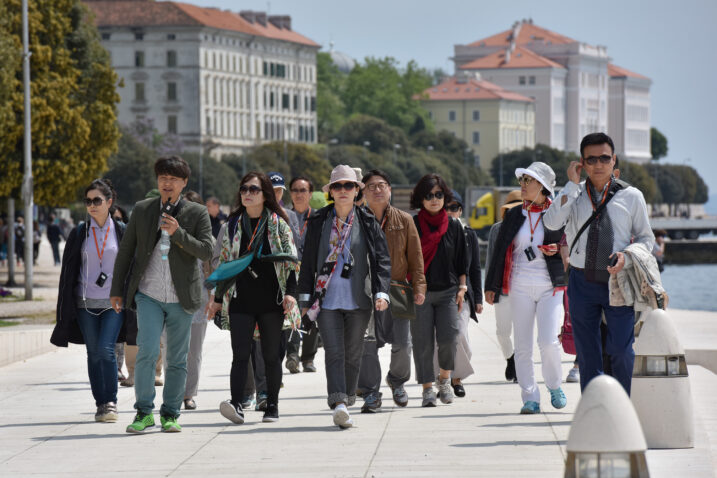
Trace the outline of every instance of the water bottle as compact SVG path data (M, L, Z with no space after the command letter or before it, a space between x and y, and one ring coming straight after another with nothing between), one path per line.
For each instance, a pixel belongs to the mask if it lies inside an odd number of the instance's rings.
M170 237L167 231L163 230L162 229L159 245L162 260L168 260L168 254L170 247Z

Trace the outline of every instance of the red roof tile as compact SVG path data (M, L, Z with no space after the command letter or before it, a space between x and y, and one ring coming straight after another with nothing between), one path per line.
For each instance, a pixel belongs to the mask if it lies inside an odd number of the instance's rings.
M501 99L526 102L533 102L534 100L528 97L505 89L493 83L483 80L471 79L462 83L453 77L441 83L427 89L420 95L416 95L414 99L421 99L437 101L458 100L486 100Z
M186 26L205 26L218 29L233 31L301 44L318 48L320 45L304 36L292 30L278 28L269 22L264 26L257 22L251 23L237 13L229 11L224 11L214 8L206 8L179 2L119 0L121 1L86 0L85 2L94 13L96 17L96 24L100 26L127 27Z
M645 79L650 79L647 77L639 74L618 66L610 63L608 65L608 73L610 77L616 78L627 77L631 77Z
M524 45L533 42L539 42L555 44L567 44L574 43L575 40L530 23L523 23L516 39L515 38L516 45ZM512 39L513 29L511 29L469 44L468 46L506 46L510 45Z
M510 68L558 68L563 69L563 66L547 58L537 54L526 48L518 46L510 55L510 59L507 63L505 62L506 50L500 50L484 57L479 58L460 66L460 69L466 70L479 69Z

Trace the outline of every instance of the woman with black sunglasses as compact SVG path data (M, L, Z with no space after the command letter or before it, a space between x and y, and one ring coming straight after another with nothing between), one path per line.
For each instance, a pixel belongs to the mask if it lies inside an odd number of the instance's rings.
M281 364L281 354L282 330L292 325L287 320L294 312L299 316L295 298L296 282L296 249L286 213L276 200L271 181L264 173L250 172L242 178L236 201L236 207L220 230L212 265L220 265L253 254L250 264L236 276L218 283L214 298L210 298L209 317L221 310L222 328L230 330L233 355L230 377L231 398L220 403L220 413L229 420L237 424L245 423L244 412L241 404L248 373L248 366L255 330L258 325L267 381L267 405L262 422L275 422L279 420L278 397L282 379ZM274 260L283 255L284 259Z
M388 307L391 266L386 239L373 215L364 208L353 205L363 183L358 180L355 171L349 166L339 165L332 171L329 183L323 187L323 192L329 192L334 204L324 207L309 219L299 281L299 296L305 329L309 330L318 322L325 351L325 365L327 380L328 404L333 410L333 423L341 428L349 428L354 424L346 407L353 405L358 381L364 334L373 308L377 311L384 311ZM369 274L371 295L366 293Z
M110 306L110 292L116 255L125 230L125 224L112 217L116 194L109 180L96 178L85 190L85 203L89 219L73 229L67 240L62 259L57 309L57 322L51 338L52 343L61 347L67 347L69 343L86 344L89 381L96 406L95 422L116 422L118 418L117 409L118 369L115 353L115 343L124 341L124 337L118 340L124 320L124 311L117 312Z
M435 407L437 398L433 389L434 375L434 337L438 347L439 376L438 381L438 396L444 404L452 403L454 396L451 387L451 372L454 368L460 325L459 313L462 309L467 286L466 281L468 271L467 247L462 225L459 220L450 218L443 206L453 201L452 192L438 174L427 174L418 181L411 195L411 208L420 210L414 220L420 236L427 284L427 291L424 303L416 307L416 318L411 324L417 380L423 387L422 407Z

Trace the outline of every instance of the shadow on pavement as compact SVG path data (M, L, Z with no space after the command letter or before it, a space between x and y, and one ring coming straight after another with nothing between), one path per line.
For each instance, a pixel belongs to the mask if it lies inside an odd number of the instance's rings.
M42 442L50 440L76 440L97 439L101 439L114 438L134 436L134 434L126 433L120 434L98 434L76 435L51 436L39 437L33 437L32 440ZM157 432L161 431L158 427Z
M77 421L75 422L48 422L28 423L6 424L0 425L0 428L19 427L46 426L58 426L79 425L86 424L92 422L84 421Z
M286 427L282 428L272 427L270 424L265 427L260 428L240 429L233 431L228 431L218 432L221 434L242 434L265 433L281 433L292 432L307 433L321 431L342 431L340 428L334 425L306 427Z
M475 443L453 444L449 445L452 447L465 448L471 448L475 447L480 448L486 447L509 446L553 446L557 445L564 446L567 442L564 440L557 441L553 440L548 441L500 441L485 443Z

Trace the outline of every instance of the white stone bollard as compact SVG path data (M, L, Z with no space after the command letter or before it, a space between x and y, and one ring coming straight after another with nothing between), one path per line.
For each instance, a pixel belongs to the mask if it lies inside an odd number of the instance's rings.
M631 399L641 423L649 448L690 448L694 446L693 404L684 350L681 345L674 325L667 312L660 308L649 312L635 341L635 362L631 390Z

